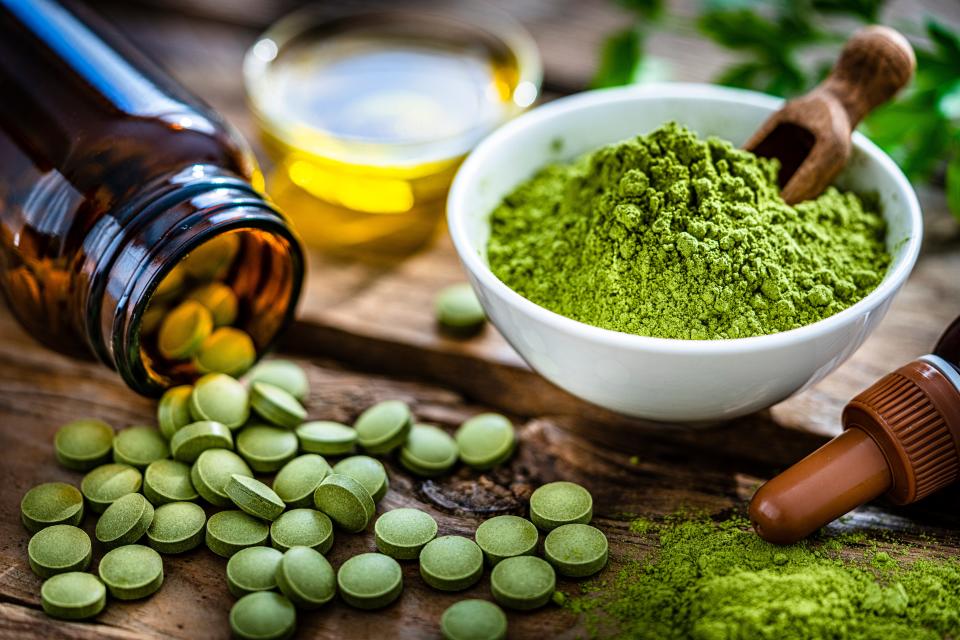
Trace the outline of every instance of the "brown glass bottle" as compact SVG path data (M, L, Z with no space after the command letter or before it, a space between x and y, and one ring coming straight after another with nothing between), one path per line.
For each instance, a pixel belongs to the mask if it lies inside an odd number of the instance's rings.
M0 0L0 283L13 312L31 335L65 354L94 355L114 369L136 391L150 395L196 374L196 370L164 360L141 334L141 320L160 282L180 261L201 246L227 238L235 249L218 278L234 290L239 301L236 326L251 335L258 354L265 352L292 317L303 278L303 255L298 241L283 218L251 184L263 183L254 159L242 139L208 107L184 90L94 15L80 5L67 8L50 0Z

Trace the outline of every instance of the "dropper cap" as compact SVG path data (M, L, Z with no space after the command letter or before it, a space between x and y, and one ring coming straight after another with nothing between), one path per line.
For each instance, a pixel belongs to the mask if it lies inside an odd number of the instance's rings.
M785 544L796 542L858 506L884 494L895 504L907 504L920 499L957 480L960 475L960 371L940 356L930 355L911 362L884 377L856 397L845 407L842 417L845 432L761 487L750 502L749 515L757 534L770 542Z

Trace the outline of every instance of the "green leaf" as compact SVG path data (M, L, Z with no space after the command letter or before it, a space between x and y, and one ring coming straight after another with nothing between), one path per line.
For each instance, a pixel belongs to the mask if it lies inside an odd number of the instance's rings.
M827 35L813 23L809 11L802 11L798 8L802 3L787 3L774 16L766 17L754 8L736 3L731 5L723 4L703 12L698 21L698 26L703 33L723 46L734 49L759 51L770 57L775 57L784 51L802 44L810 44L822 41Z
M813 0L812 7L816 10L826 13L831 13L846 14L858 17L865 22L872 23L877 22L881 11L885 4L886 0Z
M935 44L940 53L945 60L953 62L956 65L960 65L960 35L950 30L947 26L942 24L931 18L927 20L926 26L928 35Z
M736 49L771 48L777 38L778 30L775 24L748 9L734 9L708 12L699 17L698 26L707 36L727 48Z
M917 90L937 90L944 85L951 83L960 77L960 67L955 66L952 62L947 62L920 49L917 53L917 71L911 87Z
M831 36L817 25L807 2L792 2L781 0L763 3L756 0L710 0L705 11L698 21L698 27L707 37L728 48L748 52L750 58L730 69L718 79L721 83L755 89L782 96L793 96L811 87L814 83L815 76L798 62L798 52L809 45L829 43ZM757 11L762 5L772 11Z
M950 130L947 122L938 116L928 94L916 94L902 100L883 106L872 113L863 125L864 132L891 156L911 180L927 180L939 167L950 143Z
M746 62L734 65L725 70L715 81L719 84L740 88L754 88L758 85L760 77L763 74L764 66L756 62Z
M632 83L643 58L643 39L638 28L634 27L613 34L607 38L603 46L599 68L591 83L591 87L598 88L624 85Z
M779 66L776 73L771 77L770 81L763 89L766 93L786 97L790 97L799 94L808 88L809 83L807 74L793 60L785 60Z
M937 108L940 114L946 119L954 122L960 127L960 76L952 82L948 84L941 90L937 103Z
M738 9L754 9L759 8L761 0L702 0L701 5L702 5L701 14L718 11L728 11Z
M954 153L954 155L947 168L946 175L946 186L947 202L948 208L960 222L960 151Z
M654 82L663 82L671 79L672 72L670 64L665 60L654 56L644 55L635 70L632 82L638 84Z
M942 166L943 160L949 146L949 128L944 121L926 115L927 124L916 124L915 129L915 135L908 137L905 147L907 151L904 161L910 172L919 179L929 180L936 171Z
M940 171L946 158L950 154L951 138L960 136L960 36L945 26L929 19L926 25L932 46L916 49L918 65L915 80L904 94L895 102L877 109L868 119L864 127L868 134L897 161L912 180L928 180Z
M812 51L839 51L843 41L839 34L828 31L828 13L865 22L878 22L887 0L702 0L697 26L704 35L726 49L743 52L744 58L724 70L716 80L722 84L759 90L783 96L791 96L806 90L823 77L828 68ZM960 31L933 19L926 19L925 24L930 44L916 47L917 71L911 86L894 102L877 109L863 124L864 131L898 163L912 180L928 180L941 174L946 160L949 207L960 217Z
M664 4L663 0L617 0L620 5L639 14L649 20L654 20L658 19L663 15L664 9Z

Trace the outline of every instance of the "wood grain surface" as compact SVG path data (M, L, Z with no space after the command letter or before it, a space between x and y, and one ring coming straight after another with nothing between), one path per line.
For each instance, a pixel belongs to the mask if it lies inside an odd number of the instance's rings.
M512 415L521 436L517 454L507 466L485 474L462 468L449 476L428 481L412 477L391 459L385 460L392 485L377 512L410 505L430 512L440 524L440 533L471 536L482 519L501 513L525 514L527 497L537 485L561 478L582 483L595 498L595 522L611 542L610 573L626 560L643 557L654 548L654 541L628 530L633 516L658 517L683 509L717 515L740 513L758 483L822 443L821 436L783 428L767 414L759 414L713 429L648 428L625 419L591 419L578 416ZM32 342L4 309L0 313L0 451L5 452L0 483L0 638L228 638L227 613L233 601L225 582L225 561L202 547L181 556L164 556L165 584L155 596L139 602L111 602L94 622L80 624L55 621L39 612L40 579L32 573L25 558L29 536L19 523L19 499L31 486L48 481L79 482L83 474L62 469L53 459L52 440L56 427L81 415L102 418L117 427L154 421L154 404L123 387L112 373L97 364L60 358ZM312 391L307 403L311 418L350 421L362 410L378 400L397 398L409 402L418 419L451 429L472 414L495 407L474 403L459 393L430 383L353 371L329 360L300 360L309 373ZM356 611L337 600L316 612L298 613L298 637L367 638L377 635L400 638L436 638L440 613L463 596L489 598L488 578L464 593L442 594L424 585L414 563L404 563L404 594L396 604L376 613ZM910 508L893 510L879 504L862 508L835 529L877 528L898 532L899 537L916 545L915 554L960 554L959 517L954 506L960 492L952 490ZM511 638L577 637L576 618L551 606L529 614L509 613ZM335 567L354 554L375 549L371 530L359 535L338 532L328 557ZM576 593L575 581L560 580L560 589ZM96 517L87 516L84 527L92 535ZM103 550L96 549L94 568Z
M667 515L684 507L716 515L741 512L756 486L837 432L840 409L847 400L879 376L929 349L942 328L960 311L960 232L947 213L942 192L927 189L920 194L925 208L926 236L922 259L882 325L852 359L818 385L765 412L710 429L660 428L619 417L574 399L532 373L492 328L472 340L454 340L435 331L431 300L439 288L464 277L444 235L427 251L397 262L361 263L314 255L301 318L286 341L287 353L307 367L312 385L310 417L348 421L380 399L397 398L409 401L418 419L452 429L465 418L484 410L501 410L516 422L522 443L510 465L486 474L463 469L438 480L418 480L387 459L392 487L377 511L408 505L423 508L438 518L441 532L471 535L479 521L496 513L525 513L528 494L539 484L561 478L583 483L594 494L596 521L611 541L611 573L623 561L650 553L655 541L629 531L630 517ZM227 612L232 603L224 578L225 561L202 548L179 557L165 557L166 584L152 599L130 603L112 602L93 623L64 623L51 620L39 610L39 581L25 562L28 535L19 522L19 499L35 483L57 480L79 483L81 474L61 469L53 459L52 436L58 425L81 416L101 417L116 427L154 421L154 404L128 391L114 374L96 363L68 360L41 347L0 307L0 555L0 638L228 638ZM187 85L220 110L252 140L256 135L244 106L239 73L240 56L262 26L290 7L290 2L245 1L231 12L221 0L180 2L177 13L152 7L164 0L140 3L98 3L103 11ZM582 87L591 73L597 42L623 18L618 9L601 2L526 0L500 3L531 27L547 58L548 85L563 91ZM398 602L377 613L358 612L337 601L317 612L298 614L298 638L437 637L440 612L461 597L489 597L488 579L463 594L443 594L425 587L414 563L404 563L405 592ZM960 489L951 489L911 507L895 509L881 503L863 507L833 529L875 528L891 531L916 544L915 554L960 554L960 518L955 507ZM552 606L530 614L510 614L511 638L577 637L577 619ZM656 40L660 54L684 61L682 79L707 79L718 62L709 48L682 34ZM373 549L372 534L338 534L330 558L335 567L352 554ZM562 590L575 591L576 582L560 581ZM92 533L93 516L84 525Z

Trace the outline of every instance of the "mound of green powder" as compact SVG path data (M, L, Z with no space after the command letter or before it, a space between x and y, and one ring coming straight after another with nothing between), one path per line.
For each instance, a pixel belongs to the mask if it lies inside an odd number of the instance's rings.
M646 560L629 560L614 576L583 584L583 595L565 598L563 606L579 614L588 637L717 640L841 639L876 640L888 638L939 639L960 637L960 563L956 560L921 560L895 559L891 554L905 557L909 549L902 545L885 545L891 552L865 548L853 559L848 559L852 546L840 539L782 547L766 543L749 530L747 521L737 518L718 524L707 520L658 523L643 521L643 529L659 536L659 549Z
M884 242L886 225L875 204L832 187L815 200L788 207L779 196L776 161L761 159L718 138L703 140L687 129L672 122L649 134L601 148L573 163L550 165L513 191L492 214L488 258L493 272L509 287L539 305L575 320L612 330L665 338L714 339L754 336L788 330L821 320L859 301L879 284L890 261Z

